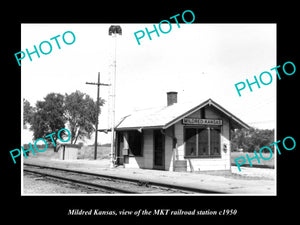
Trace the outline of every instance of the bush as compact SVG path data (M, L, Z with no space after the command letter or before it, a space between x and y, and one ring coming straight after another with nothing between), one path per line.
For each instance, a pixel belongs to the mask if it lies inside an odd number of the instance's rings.
M237 151L239 148L243 148L243 152L252 152L256 151L258 152L261 148L265 146L269 146L272 150L273 153L274 151L274 146L270 146L270 144L274 142L274 129L271 130L267 129L261 129L251 128L248 130L244 129L236 130L232 132L232 136L231 145L233 151Z

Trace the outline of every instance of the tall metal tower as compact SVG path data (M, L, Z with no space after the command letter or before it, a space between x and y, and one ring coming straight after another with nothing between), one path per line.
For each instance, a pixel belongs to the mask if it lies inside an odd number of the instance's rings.
M120 26L118 25L111 25L109 29L109 35L113 37L115 39L114 48L114 60L113 64L114 68L114 72L112 81L111 85L112 84L111 88L112 88L111 96L112 106L112 111L110 112L111 116L111 143L110 162L110 166L111 168L114 167L115 159L115 129L114 131L115 125L115 107L116 87L116 58L117 38L117 34L122 35L122 30Z

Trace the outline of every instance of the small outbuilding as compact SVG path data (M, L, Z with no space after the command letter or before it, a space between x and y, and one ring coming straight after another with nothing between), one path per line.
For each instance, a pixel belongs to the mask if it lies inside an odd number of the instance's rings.
M72 144L61 144L60 149L60 157L58 157L62 160L77 160L78 156L78 150L81 148L80 145Z
M249 129L250 127L211 99L209 99L199 104L187 103L177 103L177 92L167 92L167 106L160 108L154 108L145 110L141 110L123 118L115 127L116 135L115 151L117 165L122 165L126 168L135 168L156 169L172 171L194 171L217 170L231 170L230 151L231 130L244 128Z

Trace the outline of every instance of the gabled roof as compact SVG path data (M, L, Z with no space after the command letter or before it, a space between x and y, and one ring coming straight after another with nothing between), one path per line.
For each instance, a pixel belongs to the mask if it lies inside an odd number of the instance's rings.
M155 108L137 111L132 114L122 118L120 122L116 126L116 130L121 130L144 129L159 128L166 129L184 118L192 114L202 108L208 105L214 107L218 111L225 116L229 118L232 128L244 128L248 129L251 127L245 123L226 110L218 104L211 99L208 99L200 104L190 103L176 103L172 105L159 108Z

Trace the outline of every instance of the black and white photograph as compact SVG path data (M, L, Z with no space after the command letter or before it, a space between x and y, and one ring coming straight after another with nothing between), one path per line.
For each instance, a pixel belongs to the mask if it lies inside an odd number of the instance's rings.
M27 155L23 157L23 195L102 194L183 195L187 194L206 195L276 195L276 151L273 147L260 152L260 148L275 142L276 112L276 80L267 75L258 75L267 70L276 79L276 72L269 69L276 67L276 24L180 24L164 22L160 27L149 24L22 24L22 48L30 53L21 60L22 70L23 125L22 142ZM152 41L146 35L138 44L134 34L138 30L148 34ZM49 52L52 47L51 54L38 56L39 51ZM34 42L40 48L34 53ZM248 87L234 86L240 82ZM160 28L164 31L171 30L168 34L161 33ZM254 151L260 156L256 159ZM39 44L39 40L48 42Z
M7 202L7 215L12 215L14 211L21 211L19 217L28 216L29 210L36 212L26 219L37 222L47 217L51 221L66 223L78 222L104 224L128 223L132 221L142 224L146 221L150 222L203 224L218 221L239 223L248 220L265 222L282 217L295 216L296 208L287 205L296 194L297 168L296 131L296 84L295 29L292 29L294 16L273 15L259 8L256 14L242 11L226 15L214 13L208 16L209 8L172 6L155 10L137 9L117 13L120 6L112 8L102 7L96 14L96 7L86 16L57 8L57 12L40 14L16 15L12 32L6 35L10 41L5 45L10 72L6 76L9 81L3 81L8 87L3 95L7 109L2 119L7 120L5 147L5 169L8 179L6 193L12 200ZM259 214L262 218L253 218Z

